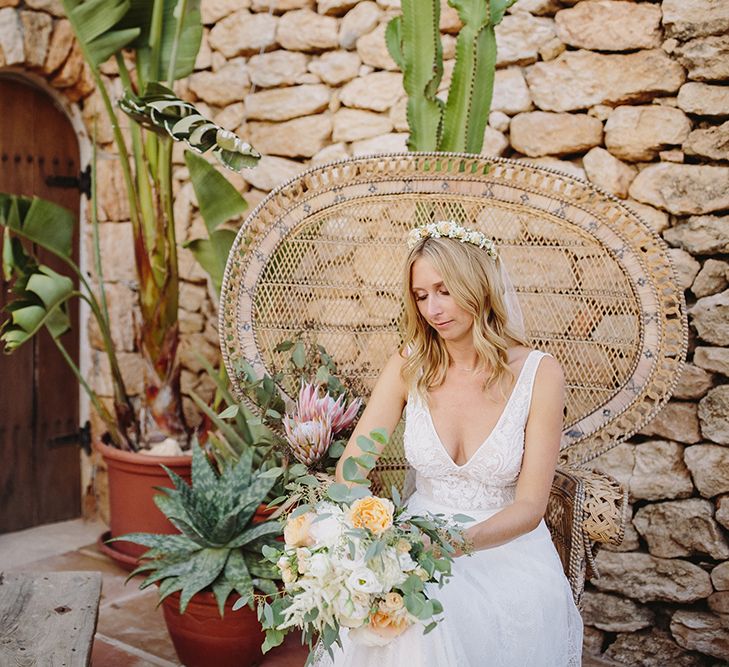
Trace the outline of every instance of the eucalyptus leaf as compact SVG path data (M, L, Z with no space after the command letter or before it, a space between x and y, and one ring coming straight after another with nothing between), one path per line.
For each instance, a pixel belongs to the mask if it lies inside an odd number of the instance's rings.
M360 476L359 467L356 460L351 457L344 461L342 470L343 472L343 476L346 481L355 482L359 480Z
M348 501L350 497L350 489L344 484L336 483L329 486L327 490L327 494L331 500L339 503Z
M230 405L225 409L221 412L220 412L218 416L223 419L228 419L236 417L239 411L239 406L234 404L235 405Z
M290 515L291 518L296 518L308 512L312 509L311 505L306 504L302 504L297 507Z

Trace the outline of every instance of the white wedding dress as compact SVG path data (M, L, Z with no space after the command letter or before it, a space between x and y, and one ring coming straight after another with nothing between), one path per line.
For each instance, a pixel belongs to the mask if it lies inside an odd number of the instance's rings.
M343 648L334 647L334 661L320 648L314 664L321 667L573 667L581 665L583 623L546 525L543 519L537 528L502 545L457 558L454 563L452 579L439 591L436 585L430 592L444 607L443 619L433 631L424 636L422 624L414 625L385 647L369 647L354 643L343 633ZM462 465L455 464L440 441L426 404L411 395L407 403L404 445L406 457L416 473L416 490L407 503L411 513L467 514L477 522L482 521L513 502L524 448L524 434L537 366L545 353L534 350L528 355L511 395L494 429L468 462Z

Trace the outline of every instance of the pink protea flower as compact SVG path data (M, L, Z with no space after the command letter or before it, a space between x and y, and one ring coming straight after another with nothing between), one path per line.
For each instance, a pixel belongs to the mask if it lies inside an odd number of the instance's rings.
M343 395L335 400L328 394L320 397L318 391L318 387L312 383L302 383L297 404L297 417L300 422L313 420L317 417L328 417L331 427L332 435L336 434L352 425L362 403L361 399L357 398L345 407L345 400Z
M316 415L313 419L302 421L299 416L291 417L286 415L283 420L286 437L296 459L307 466L311 466L322 458L328 451L332 438L332 431L330 419Z

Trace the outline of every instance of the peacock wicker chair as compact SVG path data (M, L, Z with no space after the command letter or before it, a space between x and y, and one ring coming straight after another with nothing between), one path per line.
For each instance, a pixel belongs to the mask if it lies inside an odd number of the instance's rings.
M563 366L567 383L565 418L560 459L545 517L578 605L586 576L599 576L593 559L599 545L621 543L627 518L627 492L613 478L591 469L588 462L636 433L667 403L681 370L687 344L685 305L664 243L632 210L612 196L577 178L523 162L463 154L405 153L354 158L310 169L272 191L247 218L232 248L225 273L220 308L220 339L227 369L240 398L238 361L247 360L260 376L285 365L277 344L303 331L335 357L340 371L360 393L367 396L388 356L402 342L398 326L402 305L401 271L407 251L405 236L412 227L427 221L449 219L462 221L494 238L509 271L523 309L528 337L535 348L551 353ZM402 449L402 421L374 471L374 492L386 493L392 484L403 486L408 468ZM295 395L294 377L284 377L280 390L289 397Z

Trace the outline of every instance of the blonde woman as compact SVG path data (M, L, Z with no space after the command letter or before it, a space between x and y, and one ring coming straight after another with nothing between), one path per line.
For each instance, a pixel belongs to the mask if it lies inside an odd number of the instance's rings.
M410 252L404 269L405 347L390 357L340 461L336 477L343 482L342 465L348 457L361 455L356 438L382 426L391 433L406 410L405 453L416 474L416 488L407 505L415 513L467 514L475 520L465 530L474 553L456 558L451 581L434 595L444 606L444 620L427 636L416 623L383 647L363 646L345 638L344 648L334 653L336 667L422 667L569 667L581 664L582 621L543 518L557 462L562 426L564 383L561 367L551 355L529 348L524 336L521 311L493 241L450 220L418 227L409 234ZM321 656L318 665L332 664L329 656Z

